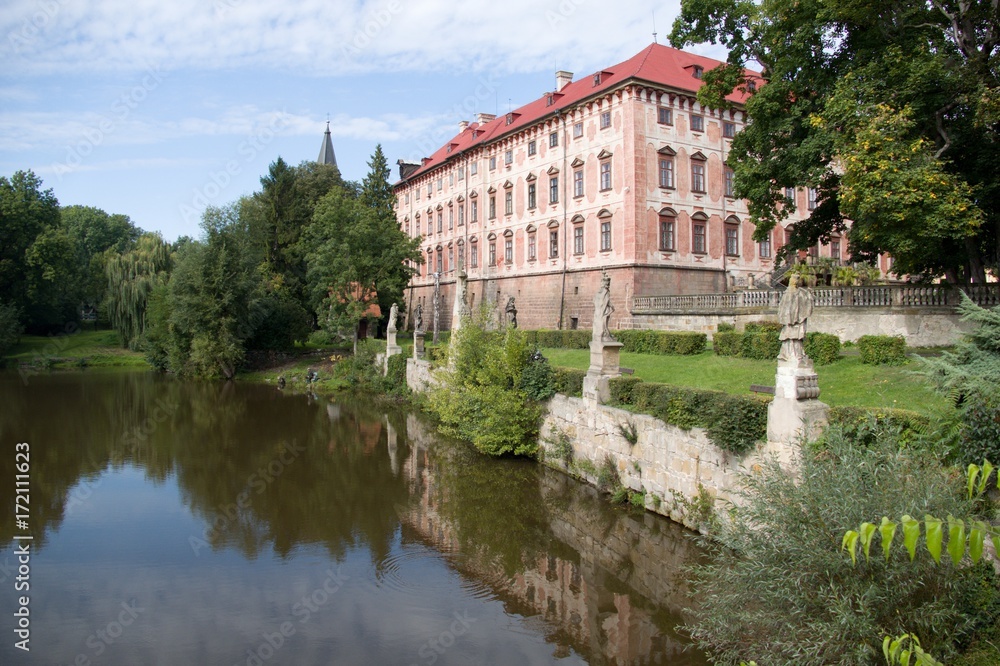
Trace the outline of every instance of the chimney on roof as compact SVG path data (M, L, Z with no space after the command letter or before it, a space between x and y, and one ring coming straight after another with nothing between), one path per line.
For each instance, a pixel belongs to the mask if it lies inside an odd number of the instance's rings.
M556 71L556 91L559 92L567 85L571 83L573 78L573 73L564 70Z
M459 133L463 132L467 129L469 125L469 121L465 120L461 120L459 123Z
M477 123L481 126L486 124L486 123L490 122L496 118L495 114L484 113L480 112L481 113L477 113L476 119Z

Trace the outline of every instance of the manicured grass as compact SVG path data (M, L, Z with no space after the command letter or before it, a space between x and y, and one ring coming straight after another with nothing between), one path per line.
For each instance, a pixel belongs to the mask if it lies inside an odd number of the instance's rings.
M901 367L863 365L858 356L844 356L833 364L815 367L819 378L822 401L833 406L845 405L907 409L931 415L945 413L951 409L949 401L933 391L927 383L912 372L920 366L918 360ZM709 351L695 356L663 356L628 353L621 354L621 366L635 369L635 376L647 381L717 390L737 394L748 394L751 383L773 386L777 361L762 361L718 356ZM586 369L589 365L589 350L544 349L543 352L553 366Z
M240 372L237 376L236 380L254 383L262 383L277 386L279 377L284 377L286 382L285 388L292 391L303 391L310 387L306 380L306 375L310 369L317 372L318 378L311 388L319 392L333 392L350 388L345 381L333 375L332 367L335 360L351 354L350 350L331 350L329 354L321 357L311 356L303 357L277 367L264 370L249 372Z
M121 347L116 332L108 330L85 330L63 335L43 336L24 335L18 345L14 346L6 356L8 364L30 364L36 366L58 368L85 366L104 367L150 367L141 353L128 350Z

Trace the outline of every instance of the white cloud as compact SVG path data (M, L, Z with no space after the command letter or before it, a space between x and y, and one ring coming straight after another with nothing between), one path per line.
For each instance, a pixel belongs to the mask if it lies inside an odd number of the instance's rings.
M253 67L330 76L382 71L464 70L513 72L566 67L598 67L635 53L652 40L653 10L657 11L660 33L665 35L678 6L678 1L619 3L613 10L598 0L508 0L502 4L482 0L456 3L451 0L364 0L352 3L330 3L326 0L299 0L293 3L275 3L265 0L176 0L167 4L158 0L105 0L99 3L70 3L66 0L13 0L0 19L0 54L22 75L83 71L134 70L137 63L153 63L167 70L182 68L221 69Z

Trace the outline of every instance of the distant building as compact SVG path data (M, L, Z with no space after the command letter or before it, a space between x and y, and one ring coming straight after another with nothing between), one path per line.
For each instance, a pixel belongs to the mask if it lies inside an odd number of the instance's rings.
M465 267L473 308L484 299L502 303L514 295L522 328L589 327L602 268L612 276L613 327L628 327L633 296L720 292L750 285L774 270L774 254L786 241L786 229L778 227L764 243L753 242L746 202L732 197L732 173L725 165L731 140L743 126L745 93L735 92L729 98L735 108L724 111L702 108L695 98L703 73L720 62L654 43L630 59L575 81L571 72L556 72L556 90L501 117L480 113L474 122L460 122L459 133L419 165L399 161L400 179L395 186L398 222L408 235L421 238L425 263L412 281L407 304L410 310L422 302L426 313L432 301L434 272L441 272L444 303L451 303L456 268ZM805 189L788 192L796 199L798 211L785 223L786 227L808 216L815 203L815 194ZM839 258L846 249L839 238L815 252ZM450 327L450 305L441 308L444 328Z
M327 121L327 125L320 151L317 159L317 163L322 164L327 164L337 166L337 164L332 141L329 121Z

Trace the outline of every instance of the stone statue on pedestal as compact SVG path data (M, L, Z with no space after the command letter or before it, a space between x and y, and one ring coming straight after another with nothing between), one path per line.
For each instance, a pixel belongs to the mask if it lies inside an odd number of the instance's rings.
M389 316L388 321L387 332L392 333L397 332L398 306L396 303L393 303L391 307Z
M610 277L606 271L602 271L601 286L594 299L593 335L592 340L595 342L601 341L608 342L615 341L610 332L610 322L611 316L615 309L611 303L610 288Z
M508 323L510 327L515 329L518 327L517 318L517 310L515 304L515 296L510 296L505 308L505 312L508 317Z
M415 310L415 331L423 332L422 306L423 305L418 303Z
M778 309L778 317L782 327L779 337L781 341L781 347L778 358L785 361L805 358L804 343L806 335L806 321L813 311L813 297L810 289L798 287L799 276L792 275L789 282L789 287L782 296Z

